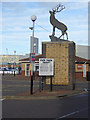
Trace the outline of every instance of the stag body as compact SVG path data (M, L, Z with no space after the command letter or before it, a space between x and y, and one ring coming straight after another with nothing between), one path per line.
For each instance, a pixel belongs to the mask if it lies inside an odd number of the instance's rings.
M55 28L57 28L61 30L62 34L59 38L60 38L65 35L63 34L66 34L67 38L68 41L68 35L66 31L67 31L67 26L62 23L63 22L58 21L55 17L55 12L60 12L62 9L60 11L52 10L54 11L49 11L50 15L50 22L53 26L53 33L52 34L54 37L55 33ZM57 8L58 9L60 6Z

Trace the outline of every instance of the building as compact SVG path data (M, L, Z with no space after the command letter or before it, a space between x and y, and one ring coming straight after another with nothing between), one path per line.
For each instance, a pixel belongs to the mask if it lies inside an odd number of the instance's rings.
M90 49L90 46L82 45L76 45L76 56L89 60L90 60L90 51L89 53Z
M89 60L76 56L75 59L75 76L76 78L80 78L84 77L84 74L86 70L86 73L85 78L87 74L87 71L90 71L90 60ZM27 70L28 63L30 66L29 58L23 58L25 59L20 59L19 62L21 63L22 71L22 75L29 76L27 75L31 75L29 74L31 73L27 74L29 72L26 72ZM36 71L38 74L39 68L39 58L43 58L43 55L39 54L41 55L37 55L35 58L34 71ZM86 69L84 69L85 64L86 62ZM30 73L30 68L29 71Z
M90 71L90 62L89 51L88 51L90 47L90 46L76 45L76 50L75 65L75 77L78 78L86 77L87 73L87 71ZM20 58L19 63L21 63L22 71L22 75L27 76L31 75L30 74L30 65L29 58L29 54L24 55L19 57ZM34 71L38 74L39 66L39 58L43 58L43 55L41 54L39 54L35 56L35 63L33 67Z
M29 60L29 56L28 58L24 58L19 60L19 61L21 64L22 71L22 75L29 76L30 76L30 66L31 68L30 64L31 65ZM35 58L35 62L33 68L34 71L38 72L39 70L39 58L43 58L43 55L39 54L40 55L36 55Z
M19 59L20 59L22 55L0 55L0 66L3 67L7 67L5 66L10 67L12 65L19 65L20 61L19 63Z
M87 76L87 72L90 71L90 60L76 56L75 59L75 69L76 75L75 73L76 77L76 78L80 78L85 77Z

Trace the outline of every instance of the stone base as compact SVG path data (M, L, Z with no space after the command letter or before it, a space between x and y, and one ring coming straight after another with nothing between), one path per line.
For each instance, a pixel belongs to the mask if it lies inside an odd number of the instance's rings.
M56 37L56 36L51 35L49 36L51 40L51 42L58 42L69 41L67 40L61 39Z
M75 80L75 43L72 41L62 40L60 39L58 43L58 41L56 42L57 41L53 42L43 42L42 47L42 49L43 57L48 58L54 59L54 76L52 78L52 84L53 84L55 89L59 88L62 89L60 88L74 89L75 85L74 86ZM50 85L50 77L46 77L46 84L49 85ZM57 40L57 38L53 36L51 36L52 40L56 40L55 39ZM48 89L48 86L47 87Z
M70 85L52 85L53 92L54 91L67 90L75 90L75 88L76 88L74 84ZM49 90L50 89L50 85L44 84L44 90Z

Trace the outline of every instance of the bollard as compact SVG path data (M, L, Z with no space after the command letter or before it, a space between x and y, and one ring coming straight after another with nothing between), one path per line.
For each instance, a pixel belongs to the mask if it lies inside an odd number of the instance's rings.
M14 77L15 75L15 69L14 71Z
M3 76L4 74L4 69L3 71Z
M72 90L75 90L75 83L73 83L73 87Z

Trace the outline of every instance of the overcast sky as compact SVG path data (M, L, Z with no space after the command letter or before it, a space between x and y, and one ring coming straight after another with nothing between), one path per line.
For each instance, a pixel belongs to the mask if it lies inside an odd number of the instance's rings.
M67 32L69 36L69 40L72 41L73 41L77 44L82 45L88 45L88 0L82 0L82 2L79 1L81 0L77 0L77 2L74 2L74 0L62 0L65 1L70 1L68 2L63 2L59 0L60 2L32 2L28 0L25 1L27 2L22 2L25 0L18 0L21 2L17 2L17 0L14 0L14 2L10 2L10 0L3 0L0 5L0 14L2 14L2 16L0 16L1 19L2 17L2 21L0 20L2 23L0 26L2 25L2 36L1 35L1 29L0 32L0 38L2 37L2 54L7 54L6 48L7 50L8 48L8 54L14 54L14 50L16 50L16 54L24 54L29 53L30 49L30 36L32 35L32 31L28 28L31 27L32 27L32 23L31 18L32 15L36 15L37 16L37 20L35 22L35 37L38 37L39 39L39 53L41 53L42 42L49 41L50 41L49 35L53 34L52 33L52 26L49 21L50 14L49 13L49 9L50 11L53 7L54 8L61 2L65 7L65 9L64 10L60 12L55 14L55 17L60 21L64 23L68 28ZM61 34L60 30L57 30L56 28L56 35L58 38Z

